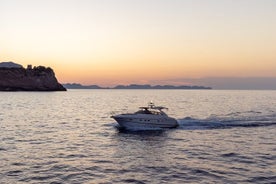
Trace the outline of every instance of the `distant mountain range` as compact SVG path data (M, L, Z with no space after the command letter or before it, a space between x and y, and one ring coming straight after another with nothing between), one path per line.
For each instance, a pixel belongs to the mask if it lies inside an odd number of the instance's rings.
M97 85L84 85L76 83L67 83L62 85L68 89L212 89L211 87L199 86L188 86L182 85L182 86L164 85L153 85L155 86L149 85L140 85L136 84L126 85L118 85L114 87L111 88L107 87L101 87Z

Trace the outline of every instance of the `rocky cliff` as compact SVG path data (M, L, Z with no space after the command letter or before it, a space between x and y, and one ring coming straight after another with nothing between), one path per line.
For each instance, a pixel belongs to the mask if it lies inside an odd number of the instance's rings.
M0 91L66 91L66 89L59 83L58 82L52 69L48 67L48 68L41 66L37 66L39 67L30 68L26 69L22 67L23 68L14 68L0 67Z

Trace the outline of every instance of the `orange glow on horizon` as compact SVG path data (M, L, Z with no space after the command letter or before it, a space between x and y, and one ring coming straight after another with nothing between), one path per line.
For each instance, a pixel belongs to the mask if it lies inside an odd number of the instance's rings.
M34 66L42 65L53 68L59 81L63 83L69 83L96 84L106 86L117 84L161 82L170 81L182 78L224 77L276 77L276 44L275 4L271 1L262 1L253 3L249 0L241 1L202 2L184 1L140 1L134 2L123 0L121 4L114 1L107 3L100 1L65 1L39 1L30 0L25 2L16 0L0 2L0 21L2 26L0 32L0 40L1 56L0 61L12 61L26 66L30 63Z

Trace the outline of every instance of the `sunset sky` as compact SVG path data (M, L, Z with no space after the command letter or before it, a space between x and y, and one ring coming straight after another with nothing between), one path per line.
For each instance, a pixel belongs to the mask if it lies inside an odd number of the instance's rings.
M182 79L211 78L223 78L227 77L242 78L257 78L261 77L276 78L276 0L271 0L0 0L0 61L13 61L26 66L27 64L48 66L52 67L61 83L74 82L85 84L95 84L106 86L135 83L144 84L152 83L167 84L186 84Z

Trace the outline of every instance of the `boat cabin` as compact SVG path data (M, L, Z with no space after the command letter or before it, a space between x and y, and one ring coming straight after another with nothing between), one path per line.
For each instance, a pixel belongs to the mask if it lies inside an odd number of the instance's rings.
M135 113L136 114L144 114L159 115L167 115L161 110L163 109L167 109L163 107L153 107L155 108L151 107L140 107L140 110Z

